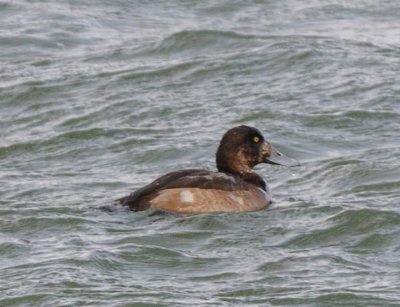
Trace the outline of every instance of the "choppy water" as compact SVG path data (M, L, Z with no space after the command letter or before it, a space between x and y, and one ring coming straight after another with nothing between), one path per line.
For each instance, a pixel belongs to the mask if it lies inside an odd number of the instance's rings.
M0 306L277 306L400 306L400 30L398 1L68 1L40 1L2 0L0 8ZM268 181L274 193L275 203L270 209L254 213L188 216L154 215L150 213L103 212L96 209L169 171L184 168L214 168L214 155L219 139L225 130L239 124L253 125L263 130L278 148L301 161L303 167L293 170L265 165L256 168Z

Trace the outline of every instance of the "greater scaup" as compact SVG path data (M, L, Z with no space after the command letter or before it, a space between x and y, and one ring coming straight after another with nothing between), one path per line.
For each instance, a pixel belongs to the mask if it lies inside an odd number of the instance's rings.
M181 170L169 173L157 179L151 183L139 189L127 196L117 200L117 204L129 207L132 211L139 211L151 208L181 214L188 214L222 212L239 212L259 210L268 206L271 202L271 195L264 180L251 169L259 163L266 163L289 166L295 166L299 165L298 161L287 157L278 151L266 140L261 132L256 128L242 125L228 130L221 139L216 155L217 172L195 169Z

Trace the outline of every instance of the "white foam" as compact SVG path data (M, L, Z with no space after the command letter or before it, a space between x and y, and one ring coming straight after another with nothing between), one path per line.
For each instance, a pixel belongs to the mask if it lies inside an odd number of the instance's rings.
M272 194L268 186L266 187L267 189L265 192L263 189L259 188L257 188L261 193L262 191L262 193L267 200L272 200Z

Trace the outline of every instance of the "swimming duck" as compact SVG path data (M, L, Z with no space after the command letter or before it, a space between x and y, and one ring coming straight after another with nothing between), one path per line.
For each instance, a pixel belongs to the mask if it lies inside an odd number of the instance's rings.
M116 200L117 204L129 207L132 211L139 211L152 208L179 214L185 214L256 211L267 207L271 202L271 194L264 179L253 171L253 167L260 163L267 163L288 166L298 166L299 162L284 155L278 151L267 141L259 130L253 127L242 125L228 130L221 139L216 155L217 172L195 169L180 170L169 173L157 179L151 183L139 189L127 196Z

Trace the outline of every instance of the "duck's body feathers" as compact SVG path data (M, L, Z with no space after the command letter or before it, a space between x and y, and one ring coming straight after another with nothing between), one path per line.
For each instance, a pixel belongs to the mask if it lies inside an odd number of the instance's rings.
M192 212L201 210L203 212L227 211L223 208L230 205L235 202L245 208L241 209L236 206L231 206L233 211L249 211L246 205L250 195L256 193L265 199L259 206L255 206L255 210L259 209L268 205L271 200L269 193L265 188L265 184L261 177L254 173L252 180L262 182L258 186L251 183L247 182L241 178L221 172L216 172L194 169L171 172L161 177L149 184L137 190L126 197L117 200L118 203L129 208L134 211L138 211L150 208L155 208L167 210L173 208L176 212L176 207L180 207L180 212ZM200 204L193 208L195 203Z

